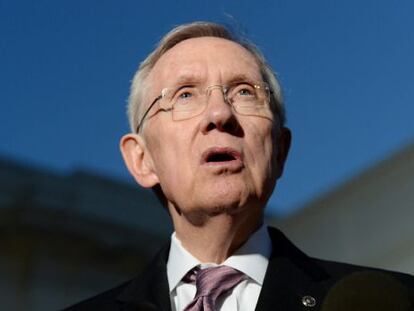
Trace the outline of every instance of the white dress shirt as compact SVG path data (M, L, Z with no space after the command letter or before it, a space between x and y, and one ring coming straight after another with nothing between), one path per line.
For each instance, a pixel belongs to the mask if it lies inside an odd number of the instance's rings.
M256 306L265 275L271 250L271 243L266 226L263 226L253 234L244 245L231 256L224 261L222 265L230 266L244 273L248 277L233 288L233 290L219 298L217 302L219 311L253 311ZM171 305L173 311L181 311L194 299L196 292L196 288L195 284L186 283L181 280L190 270L197 266L201 266L201 269L217 265L213 263L201 263L184 248L174 232L171 237L171 245L167 265L167 275L169 286Z

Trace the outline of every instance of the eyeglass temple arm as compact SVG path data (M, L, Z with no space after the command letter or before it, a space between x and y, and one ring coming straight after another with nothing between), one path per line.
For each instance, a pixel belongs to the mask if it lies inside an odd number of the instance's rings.
M136 129L136 133L139 133L139 130L145 119L151 109L155 104L155 103L163 97L164 96L160 95L158 97L153 100L155 101L153 101L145 112L138 125Z

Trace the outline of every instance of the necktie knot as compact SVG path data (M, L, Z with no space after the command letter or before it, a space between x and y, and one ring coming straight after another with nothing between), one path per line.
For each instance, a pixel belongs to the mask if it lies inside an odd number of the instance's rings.
M194 270L195 280L197 291L194 299L185 309L185 311L206 310L215 310L216 300L223 294L229 291L239 283L245 279L245 275L241 272L233 268L226 266L218 266L203 269L201 270ZM188 281L194 277L187 276Z

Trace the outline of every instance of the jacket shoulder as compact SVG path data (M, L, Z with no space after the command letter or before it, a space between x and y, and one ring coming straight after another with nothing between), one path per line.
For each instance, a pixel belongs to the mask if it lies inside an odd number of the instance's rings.
M110 311L119 310L119 303L116 298L125 290L132 281L132 280L124 283L116 287L103 292L90 298L75 304L62 310L63 311L90 311L95 310Z
M62 310L63 311L96 311L139 310L156 310L155 306L159 300L164 303L169 303L168 283L166 275L166 259L169 249L169 244L166 244L155 256L149 263L145 269L136 277L120 285Z
M414 291L414 276L407 273L399 272L383 269L364 266L352 264L326 260L315 258L311 258L317 265L321 267L330 275L337 280L345 277L354 273L365 272L373 272L387 275L392 278L396 280L406 287L411 291Z

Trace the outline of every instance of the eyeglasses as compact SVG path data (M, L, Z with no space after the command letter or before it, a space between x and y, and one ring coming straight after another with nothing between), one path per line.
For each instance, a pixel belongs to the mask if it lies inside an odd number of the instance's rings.
M154 115L160 111L172 111L172 120L177 121L189 119L199 115L206 109L211 92L216 89L221 90L225 101L239 114L244 115L264 117L273 120L273 115L270 106L270 97L271 91L267 83L263 82L248 82L245 81L233 83L228 85L212 85L205 88L195 85L182 85L170 88L164 88L159 96L155 98L143 115L137 127L136 132L138 133L145 119ZM158 110L153 108L158 102ZM150 115L151 109L153 111Z

